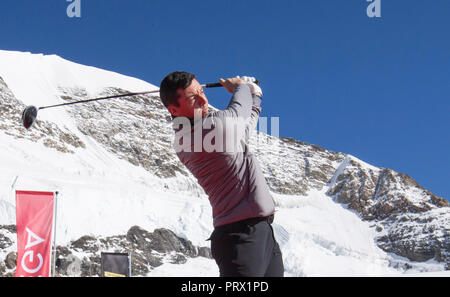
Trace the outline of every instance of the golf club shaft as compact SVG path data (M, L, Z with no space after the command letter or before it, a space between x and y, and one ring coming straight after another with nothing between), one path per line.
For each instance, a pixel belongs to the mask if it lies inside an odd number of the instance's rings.
M218 87L222 87L221 83L208 83L210 84L201 85L206 88ZM254 82L255 83L258 85L260 84L260 82L257 78Z
M159 90L152 90L154 91L139 92L133 93L129 93L116 95L97 98L77 101L59 104L47 106L39 107L38 109L40 110L48 108L58 107L63 106L89 102L96 101L111 99L116 98L131 96L142 95L159 92ZM223 86L219 83L212 83L208 84L202 85L202 87L209 88L217 87L221 87Z
M78 101L71 102L59 104L49 106L39 107L39 111L40 110L48 108L63 106L75 104L82 103L90 102L116 98L130 96L141 95L159 92L159 90L153 90L155 91L150 91L133 93L129 93L116 95L103 97L91 99L82 100Z

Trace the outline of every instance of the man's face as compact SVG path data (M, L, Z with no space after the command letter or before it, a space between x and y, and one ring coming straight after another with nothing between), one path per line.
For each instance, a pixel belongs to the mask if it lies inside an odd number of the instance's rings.
M191 119L195 117L205 117L208 113L208 100L204 92L203 88L195 78L186 89L178 89L177 92L180 96L178 99L179 106L169 106L169 112L176 117L181 116L186 117Z

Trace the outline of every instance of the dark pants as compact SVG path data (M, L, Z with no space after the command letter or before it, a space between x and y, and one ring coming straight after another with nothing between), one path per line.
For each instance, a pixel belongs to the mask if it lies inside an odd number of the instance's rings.
M254 218L222 226L215 228L211 236L211 249L212 255L219 267L221 277L233 277L237 276L248 277L282 277L284 274L284 269L281 252L278 244L275 239L272 226L267 218Z

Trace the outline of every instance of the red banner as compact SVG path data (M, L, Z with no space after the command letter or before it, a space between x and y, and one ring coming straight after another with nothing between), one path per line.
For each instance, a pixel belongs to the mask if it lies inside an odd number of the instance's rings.
M54 192L16 191L16 213L17 235L17 263L15 276L39 276L46 277L50 276L50 263L53 215L54 209Z

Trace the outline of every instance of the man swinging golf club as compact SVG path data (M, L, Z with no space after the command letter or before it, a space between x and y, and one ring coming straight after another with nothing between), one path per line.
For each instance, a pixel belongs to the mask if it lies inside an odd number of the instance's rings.
M186 72L173 72L164 78L160 86L160 96L163 103L172 115L175 133L175 149L180 160L196 178L208 196L212 207L214 230L211 236L211 252L219 268L221 277L241 276L254 277L282 277L284 270L281 251L275 239L271 224L274 217L274 203L267 184L256 158L248 149L248 140L257 123L261 108L262 90L251 77L220 79L221 85L233 95L226 110L208 112L208 100L201 86L194 75Z

